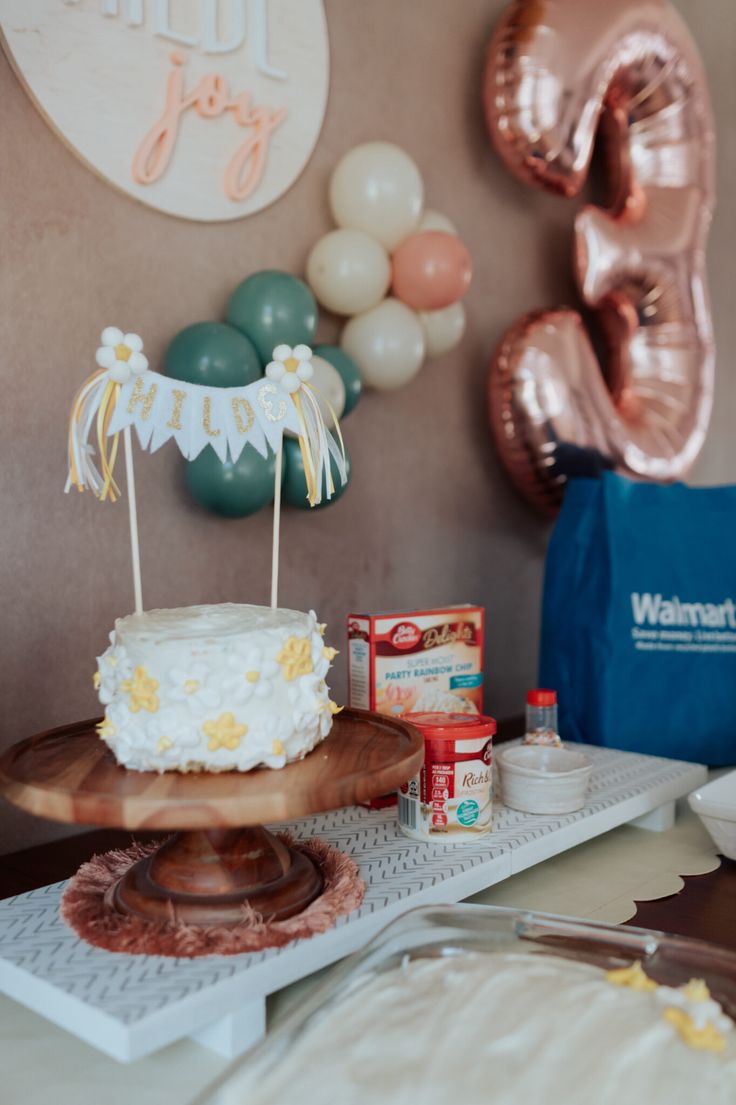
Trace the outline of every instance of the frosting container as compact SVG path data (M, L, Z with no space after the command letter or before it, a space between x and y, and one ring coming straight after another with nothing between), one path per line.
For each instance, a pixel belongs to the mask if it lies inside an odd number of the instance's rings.
M621 1019L604 1017L607 1030L597 1036L593 1056L578 1045L578 1031L586 1031L588 1011L579 1004L580 990L573 977L559 997L570 1005L568 1018L542 1017L542 1036L531 1049L524 1036L532 1026L523 1017L513 1037L518 1043L502 1063L483 1062L484 1050L462 1055L463 1032L444 1016L439 994L432 1019L436 1046L414 1053L415 1024L408 1020L398 1038L399 1061L391 1068L388 1055L373 1052L369 1032L362 1034L349 1018L343 1020L348 1043L342 1044L329 1034L329 1022L376 981L396 979L395 1004L401 1008L402 974L409 968L447 961L448 969L478 952L513 956L524 976L553 957L569 961L581 976L588 965L612 972L639 960L647 976L668 987L682 987L694 978L703 979L728 1016L736 1014L736 953L715 945L628 926L622 927L499 907L461 905L424 907L408 911L380 932L363 951L350 957L277 1023L262 1044L233 1063L192 1105L262 1105L287 1100L282 1094L270 1092L288 1070L292 1086L298 1085L302 1105L318 1100L387 1101L394 1105L459 1099L467 1105L504 1105L517 1101L535 1105L574 1105L604 1102L619 1105L691 1105L694 1101L731 1102L735 1072L728 1055L703 1055L678 1042L674 1091L672 1070L644 1063L648 1090L644 1097L626 1076L626 1063L644 1048L653 1048L669 1029L664 1020L631 1049L620 1048ZM521 985L512 992L505 1012L482 1019L489 1046L495 1030L508 1032L516 1006L525 996ZM441 1096L446 1080L441 1051L446 1039L455 1050L453 1096ZM348 1091L331 1078L325 1066L342 1056L353 1083ZM534 1090L528 1097L515 1093L513 1067L523 1080L534 1080ZM702 1070L711 1074L707 1093L701 1080ZM611 1002L614 1006L619 992L610 986ZM668 1074L669 1087L663 1086L662 1074ZM481 1062L480 1078L473 1076Z
M401 788L398 797L398 815L400 828L408 836L421 840L465 841L490 832L492 827L492 738L496 730L496 722L492 717L438 712L404 714L403 719L421 730L425 740L425 760L420 772Z

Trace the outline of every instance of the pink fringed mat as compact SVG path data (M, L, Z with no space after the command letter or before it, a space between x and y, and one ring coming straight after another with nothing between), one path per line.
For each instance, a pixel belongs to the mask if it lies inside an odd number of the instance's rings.
M160 843L133 846L96 856L81 867L65 889L61 904L61 917L84 941L111 952L193 958L206 955L233 955L286 945L292 941L307 938L330 929L339 916L350 913L361 904L366 889L356 865L350 857L317 838L299 842L286 832L277 834L285 844L305 853L320 866L324 880L324 892L300 914L282 921L266 922L254 911L245 906L242 924L233 928L195 927L175 922L158 923L119 915L105 906L104 897L107 888L120 878L130 866L156 849Z

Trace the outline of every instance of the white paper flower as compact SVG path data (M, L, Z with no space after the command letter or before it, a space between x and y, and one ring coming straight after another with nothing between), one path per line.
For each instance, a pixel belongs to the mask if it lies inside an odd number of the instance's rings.
M314 371L311 363L312 351L307 345L302 344L292 347L282 343L273 350L273 359L266 367L265 373L267 378L273 382L281 385L286 392L297 392L303 383L311 379Z
M129 333L124 334L118 327L106 327L101 334L102 345L96 351L96 362L100 367L109 370L111 379L120 384L126 384L134 374L140 374L148 370L148 360L142 352L143 346L142 339L137 334Z

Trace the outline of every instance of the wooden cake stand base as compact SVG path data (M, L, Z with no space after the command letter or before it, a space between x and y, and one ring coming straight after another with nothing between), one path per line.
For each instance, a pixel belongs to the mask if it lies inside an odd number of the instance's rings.
M52 730L16 744L0 758L0 790L6 798L29 813L69 823L94 824L133 830L178 830L153 853L133 866L107 893L107 903L122 914L158 921L175 920L195 926L239 924L246 904L268 920L281 920L301 912L322 890L322 873L303 852L291 849L261 826L262 822L290 819L358 803L398 788L418 771L425 751L420 731L400 720L348 709L336 717L329 737L302 761L279 770L261 769L245 773L146 773L124 770L96 733L94 720Z

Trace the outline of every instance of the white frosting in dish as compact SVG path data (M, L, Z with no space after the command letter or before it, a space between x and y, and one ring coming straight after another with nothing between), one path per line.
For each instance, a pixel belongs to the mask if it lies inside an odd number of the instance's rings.
M334 707L325 680L335 650L326 647L314 612L307 613L247 605L224 604L149 611L118 619L110 636L110 646L99 659L95 681L106 716L98 730L121 764L134 770L249 770L260 765L276 768L303 757L330 732Z
M255 1062L220 1092L216 1105L280 1105L293 1099L296 1086L299 1105L323 1105L326 1100L353 1105L418 1105L609 1105L731 1105L736 1099L736 1047L730 1019L722 1054L692 1049L663 1015L663 1001L655 992L638 992L609 982L601 968L540 953L476 953L447 958L416 960L367 980L314 1020L286 1055L270 1070Z

